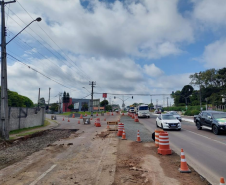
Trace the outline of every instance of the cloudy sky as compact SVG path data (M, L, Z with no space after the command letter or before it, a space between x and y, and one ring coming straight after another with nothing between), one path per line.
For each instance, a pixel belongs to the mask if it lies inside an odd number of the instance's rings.
M72 98L82 98L90 94L90 88L89 81L96 81L95 93L142 94L150 94L151 96L134 95L132 100L130 95L123 98L130 98L125 102L127 106L135 102L142 103L148 103L152 100L153 104L166 104L166 99L169 95L153 96L159 94L169 94L173 91L179 90L190 82L189 75L211 68L220 68L225 67L226 55L226 38L225 34L226 22L226 0L119 0L19 0L15 3L9 4L5 8L6 14L7 37L8 41L24 27L34 19L41 16L42 22L35 22L14 40L7 45L8 76L8 88L30 98L36 103L38 94L38 88L41 87L41 96L48 100L48 91L51 87L51 102L55 102L59 99L55 96L64 91L69 92ZM108 94L108 101L111 97L111 102L121 104L123 96L119 95L114 100L114 95ZM32 68L58 82L57 83L37 73ZM94 98L102 98L102 94L95 94ZM29 68L18 61L22 62L32 67Z

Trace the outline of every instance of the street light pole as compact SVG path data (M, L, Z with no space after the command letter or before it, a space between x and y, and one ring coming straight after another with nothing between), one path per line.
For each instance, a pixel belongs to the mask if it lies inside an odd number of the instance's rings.
M10 1L6 2L3 0L1 2L0 0L1 10L1 25L2 23L1 32L2 32L1 35L1 115L0 134L0 138L1 136L4 140L8 140L9 138L9 129L8 131L9 124L8 105L8 94L7 89L8 91L7 82L7 66L6 53L7 55L6 49L6 45L8 44L25 29L32 23L35 21L41 21L41 18L36 18L38 19L34 20L23 29L7 43L6 42L6 36L5 17L5 5L10 3L14 3L17 1Z

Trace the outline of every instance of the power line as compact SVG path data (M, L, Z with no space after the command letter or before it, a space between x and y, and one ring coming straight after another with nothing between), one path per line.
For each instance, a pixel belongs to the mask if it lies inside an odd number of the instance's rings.
M62 51L61 51L63 54L71 60L71 64L75 66L78 70L78 73L82 73L79 75L84 78L84 77L86 78L88 77L83 70L78 67L71 58ZM34 33L45 43L53 50L62 58L67 61L68 60L57 51L49 44L46 42L45 41L42 37L37 34L33 29L29 27L30 30ZM33 20L34 20L30 14L26 10L19 2L20 1L17 1L18 3L21 7L32 19ZM53 41L55 45L62 50L53 40L54 39L51 39L49 35L38 25L49 38ZM50 52L56 57L59 59L57 56L41 43L36 39L40 44L41 44ZM19 20L20 19L25 25L26 23L21 19L19 18L20 17L16 15L16 13L11 10L10 10L14 15L18 17ZM66 63L62 61L62 62L70 68ZM34 38L31 34L28 35L30 35ZM81 71L84 73L79 72ZM87 76L84 76L85 75Z
M8 53L6 54L8 55L19 62L26 66L30 69L45 77L50 80L53 81L58 84L64 87L74 91L75 90L68 87L53 79L44 74L33 68L25 63L21 61L15 57Z
M158 96L167 95L171 95L169 94L127 94L113 93L108 93L106 94L115 95L131 95L144 96ZM104 93L100 93L96 92L93 94L102 94Z

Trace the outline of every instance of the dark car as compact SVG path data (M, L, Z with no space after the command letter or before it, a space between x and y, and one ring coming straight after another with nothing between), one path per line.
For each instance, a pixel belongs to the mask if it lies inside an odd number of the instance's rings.
M211 128L214 134L217 135L222 131L226 131L226 114L225 112L215 111L203 111L197 116L196 116L195 120L196 126L198 130L201 130L203 126Z

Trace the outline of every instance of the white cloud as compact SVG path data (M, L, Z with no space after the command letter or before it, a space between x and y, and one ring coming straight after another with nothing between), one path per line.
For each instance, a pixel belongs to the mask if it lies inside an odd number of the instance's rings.
M155 64L151 64L149 65L144 65L144 72L148 75L152 77L156 77L162 75L164 72L162 70L155 66Z
M202 24L209 27L213 27L213 29L216 29L216 26L225 26L226 24L225 20L226 14L226 1L224 0L192 0L194 4L194 8L193 15L197 20L201 21Z
M205 63L205 67L208 68L221 68L225 67L226 61L226 53L225 55L226 47L226 39L222 39L222 40L215 41L215 42L210 44L205 47L205 50L202 57L201 57L200 61Z
M28 2L25 0L20 1L30 13L35 17L41 16L44 20L38 24L64 49L72 52L78 54L101 56L124 57L128 55L141 57L154 58L159 58L171 55L177 55L182 51L179 47L181 43L188 43L193 42L193 30L189 20L185 19L178 13L177 6L178 0L161 0L163 1L155 0L131 1L123 4L122 2L116 1L110 5L96 0L91 1L92 12L84 9L78 1L70 0L66 1L56 0L51 0L47 1L43 0L38 1L32 0ZM57 48L36 24L31 26L43 38L50 43L52 47ZM17 9L17 6L12 6L11 9L16 9L17 15L27 22L29 22L29 18L22 9ZM13 31L18 32L20 29L16 23L10 20L8 24ZM20 22L14 14L12 17ZM28 39L31 37L27 35Z

